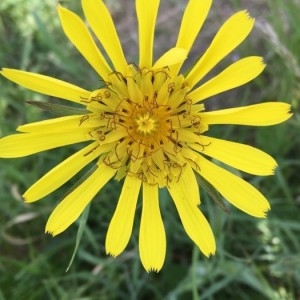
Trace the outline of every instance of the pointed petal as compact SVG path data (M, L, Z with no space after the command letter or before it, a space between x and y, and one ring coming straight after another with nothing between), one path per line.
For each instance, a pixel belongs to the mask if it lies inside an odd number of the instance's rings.
M137 84L135 79L133 77L129 77L125 80L127 80L127 86L129 97L130 99L134 99L136 103L141 104L144 98L144 96L140 88L139 84Z
M86 117L89 115L74 115L72 116L67 116L40 121L26 124L18 126L17 130L20 132L35 133L40 133L61 132L75 130L78 128L87 128L96 127L97 125L88 123L89 117Z
M188 235L192 240L199 248L203 253L204 255L209 256L215 253L216 248L214 236L209 224L204 216L200 210L197 206L193 204L194 201L189 200L194 197L189 188L179 180L178 182L174 181L169 183L168 190L174 202L185 230Z
M189 83L190 87L192 87L198 82L219 62L241 43L248 35L252 29L254 24L254 19L251 18L246 11L240 11L232 16L225 22L217 33L211 44L204 54L196 64L188 75L186 79Z
M191 148L225 163L235 168L251 174L264 176L265 175L272 175L277 165L275 160L271 156L264 152L258 149L251 146L215 138L205 136L201 136L201 145L197 144L189 144Z
M262 218L266 217L266 212L271 208L266 198L255 188L250 184L239 177L209 161L203 157L199 155L199 158L197 162L201 169L195 169L196 171L216 188L222 196L235 206L241 210L252 216Z
M90 95L90 92L69 83L51 77L30 72L20 71L22 70L10 69L4 68L0 73L5 77L10 80L24 87L43 94L79 103L84 99L88 99Z
M187 49L189 52L207 16L211 6L213 0L201 0L203 1L195 0L190 0L187 5L186 9L185 9L181 24L177 42L176 47ZM182 65L182 63L171 67L172 74L177 75Z
M74 13L64 8L59 5L58 10L63 30L72 43L85 58L88 62L96 71L104 81L107 81L109 72L111 74L111 69L103 56L96 45L91 35L85 25L83 21Z
M62 232L68 228L73 222L75 222L86 207L97 193L115 174L115 170L102 164L80 185L69 194L59 203L50 216L46 225L45 231L53 235L54 236Z
M247 83L255 78L264 70L265 66L263 62L261 57L252 56L254 57L247 57L236 62L231 65L219 74L196 89L189 94L189 98L195 103L207 98L242 85Z
M166 238L165 231L159 207L158 188L157 186L152 186L146 183L143 183L143 202L139 238L139 248L140 256L142 263L144 267L147 271L154 271L158 272L162 267L164 262L166 251Z
M94 142L66 159L61 163L52 169L31 186L24 194L23 197L26 202L33 202L38 200L44 197L60 187L70 179L89 163L96 158L102 153L109 151L108 146L99 146L98 142ZM112 148L111 145L109 148Z
M115 256L119 255L125 248L130 238L132 230L134 218L134 215L138 198L138 196L141 184L141 180L136 177L126 176L120 197L114 214L109 226L106 238L105 249L106 247L106 253Z
M111 60L116 70L120 72L125 73L127 64L118 35L117 34L113 21L109 12L103 1L99 0L82 0L82 6L87 20L90 26L97 37L103 46L107 54Z
M187 57L187 55L188 51L184 49L180 48L173 48L169 50L158 59L155 63L152 68L153 70L161 68L170 66L175 65L179 63L184 61Z
M138 22L139 34L139 68L146 68L150 69L152 65L153 53L153 44L155 24L160 0L145 1L143 0L136 0L136 9Z
M29 155L51 149L67 145L81 142L85 141L90 140L88 133L88 128L83 130L76 130L68 132L64 132L63 134L55 133L24 133L11 135L0 139L0 157L6 158L10 158L21 157Z
M263 103L241 107L236 108L232 108L209 112L200 113L201 121L207 125L212 124L232 124L254 126L267 126L277 124L285 121L293 115L290 112L291 105L286 103L280 102L266 102L268 103Z

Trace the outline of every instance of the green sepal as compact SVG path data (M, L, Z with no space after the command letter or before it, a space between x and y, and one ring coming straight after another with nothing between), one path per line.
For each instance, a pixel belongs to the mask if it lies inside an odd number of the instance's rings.
M29 104L37 107L46 111L49 111L57 115L63 115L61 116L68 115L74 115L87 114L90 112L87 110L82 108L78 108L69 106L61 105L47 102L28 100L24 101Z
M82 236L83 232L85 228L89 213L90 208L90 204L88 204L86 208L84 210L82 214L79 219L79 225L76 237L76 240L74 250L66 271L67 272L70 268L74 260L78 250ZM95 165L82 176L69 190L65 196L66 196L74 190L84 181L96 170L97 166L98 165Z
M90 207L90 202L87 207L84 210L81 216L80 215L78 231L77 232L75 245L73 253L67 268L66 271L67 272L68 272L74 260L79 247L83 232L88 218Z
M224 212L229 213L230 213L230 211L228 207L224 201L222 196L220 194L215 188L215 187L211 185L208 181L198 174L197 178L200 184L200 185L208 194L214 201Z

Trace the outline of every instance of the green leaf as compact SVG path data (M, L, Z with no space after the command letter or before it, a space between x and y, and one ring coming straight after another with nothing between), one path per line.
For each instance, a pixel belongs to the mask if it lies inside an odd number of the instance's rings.
M36 101L30 100L25 101L25 102L31 105L35 106L44 110L49 111L57 115L77 115L84 114L82 115L89 113L89 111L85 109L68 106L51 103L47 102Z
M220 194L212 185L201 176L198 174L197 173L198 177L199 178L197 178L200 184L200 185L216 203L221 209L227 213L230 213L230 211L226 204L225 203L222 196Z

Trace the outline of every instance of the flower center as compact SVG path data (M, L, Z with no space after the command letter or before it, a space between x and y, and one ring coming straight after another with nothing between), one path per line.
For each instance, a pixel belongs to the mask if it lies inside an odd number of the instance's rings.
M179 179L182 169L187 164L181 149L189 148L188 143L197 141L200 134L207 129L201 125L199 113L203 109L203 105L198 105L193 108L192 103L188 96L189 88L182 75L173 78L167 69L161 69L156 71L144 69L136 69L131 65L129 65L126 75L114 71L109 77L109 81L105 88L95 90L91 95L90 99L86 100L88 110L92 112L89 118L94 119L96 125L90 133L91 138L98 140L100 146L106 149L101 158L105 164L117 170L116 178L121 179L127 175L136 176L152 185L157 184L161 187L166 186L170 180Z
M158 123L156 118L154 117L156 116L151 115L151 113L147 111L146 113L136 116L135 121L135 122L137 126L137 132L145 135L149 135L156 131Z

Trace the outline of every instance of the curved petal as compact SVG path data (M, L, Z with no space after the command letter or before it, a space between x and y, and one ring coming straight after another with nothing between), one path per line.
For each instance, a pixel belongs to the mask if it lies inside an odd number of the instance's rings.
M103 1L99 0L82 0L82 6L87 20L93 31L103 46L105 50L112 62L116 70L123 73L126 71L127 62L126 62L120 41L115 28L113 21L109 12Z
M87 29L83 21L74 13L64 8L59 5L58 10L63 30L69 39L78 50L84 57L88 62L96 71L104 81L107 81L109 72L111 74L111 69L103 56L96 45L91 35Z
M222 196L235 206L241 210L252 216L262 218L266 217L266 212L270 210L270 206L266 198L255 188L250 184L239 177L209 161L200 155L197 162L201 169L194 169L216 188Z
M4 68L0 73L5 77L10 80L24 87L37 92L47 95L79 103L84 99L88 99L90 95L90 92L71 84L61 80L51 77L30 72L20 71L22 70L10 69Z
M252 29L254 24L254 19L252 19L246 11L240 11L232 16L225 22L217 33L211 44L204 54L189 73L186 78L191 88L198 82L219 62L241 43L248 35Z
M126 176L122 190L115 212L109 225L105 243L106 253L115 256L119 255L125 248L130 238L132 230L134 218L134 215L138 198L138 196L141 184L141 180L136 177Z
M276 162L271 156L264 152L258 149L251 146L215 138L204 136L200 137L201 144L189 144L190 147L197 151L214 158L227 164L235 168L251 174L264 176L265 175L270 175L274 174L274 171L277 166Z
M63 146L77 143L89 140L91 139L88 134L89 129L79 130L75 130L68 132L63 132L63 135L56 132L52 133L24 133L11 135L0 139L0 157L5 158L10 158L21 157L29 155L51 149Z
M47 222L45 230L48 234L49 233L54 236L62 232L68 228L73 222L75 222L86 207L97 193L115 174L115 170L102 164L82 183L60 202L54 210L50 216Z
M195 0L190 0L187 5L186 9L185 9L181 24L177 42L176 47L182 48L190 50L209 12L213 0L201 0L203 1Z
M190 198L196 197L191 193L191 189L180 181L173 181L169 183L168 190L174 202L185 230L188 235L192 240L199 248L203 253L204 255L209 256L215 253L216 247L214 236L209 224L204 216L200 210L197 206L192 203L195 201L190 201Z
M153 53L153 44L155 24L157 16L158 8L161 0L143 1L145 0L136 0L136 9L138 22L139 34L139 68L146 68L150 69L152 65Z
M202 85L198 88L192 91L188 96L191 100L195 103L207 98L225 91L229 90L247 83L255 78L264 70L265 66L261 57L252 56L254 57L247 57L236 62L232 64L227 68L216 76Z
M139 249L141 261L144 267L148 271L154 271L158 272L162 267L164 262L166 251L166 238L165 231L159 207L158 187L150 185L144 182L143 185L143 201L142 212L139 236Z
M266 102L268 103L263 103L251 105L243 107L225 109L216 111L200 113L201 122L208 125L211 124L232 124L254 126L267 126L277 124L285 121L293 115L290 112L291 105L286 103L280 102Z
M172 48L169 50L158 59L155 63L152 68L153 70L161 68L170 66L175 65L179 63L184 61L187 57L187 55L188 51L184 49L180 48Z
M23 195L26 202L33 202L38 200L44 197L60 187L70 179L89 163L98 157L102 153L109 151L112 147L103 146L99 146L98 142L94 142L66 159L61 163L52 169L31 186Z
M181 24L177 42L175 47L183 48L190 51L191 48L207 16L211 6L213 0L201 0L203 1L195 0L190 0L187 5L186 9L185 9ZM171 67L172 73L175 77L179 71L183 63L178 64L178 65Z

